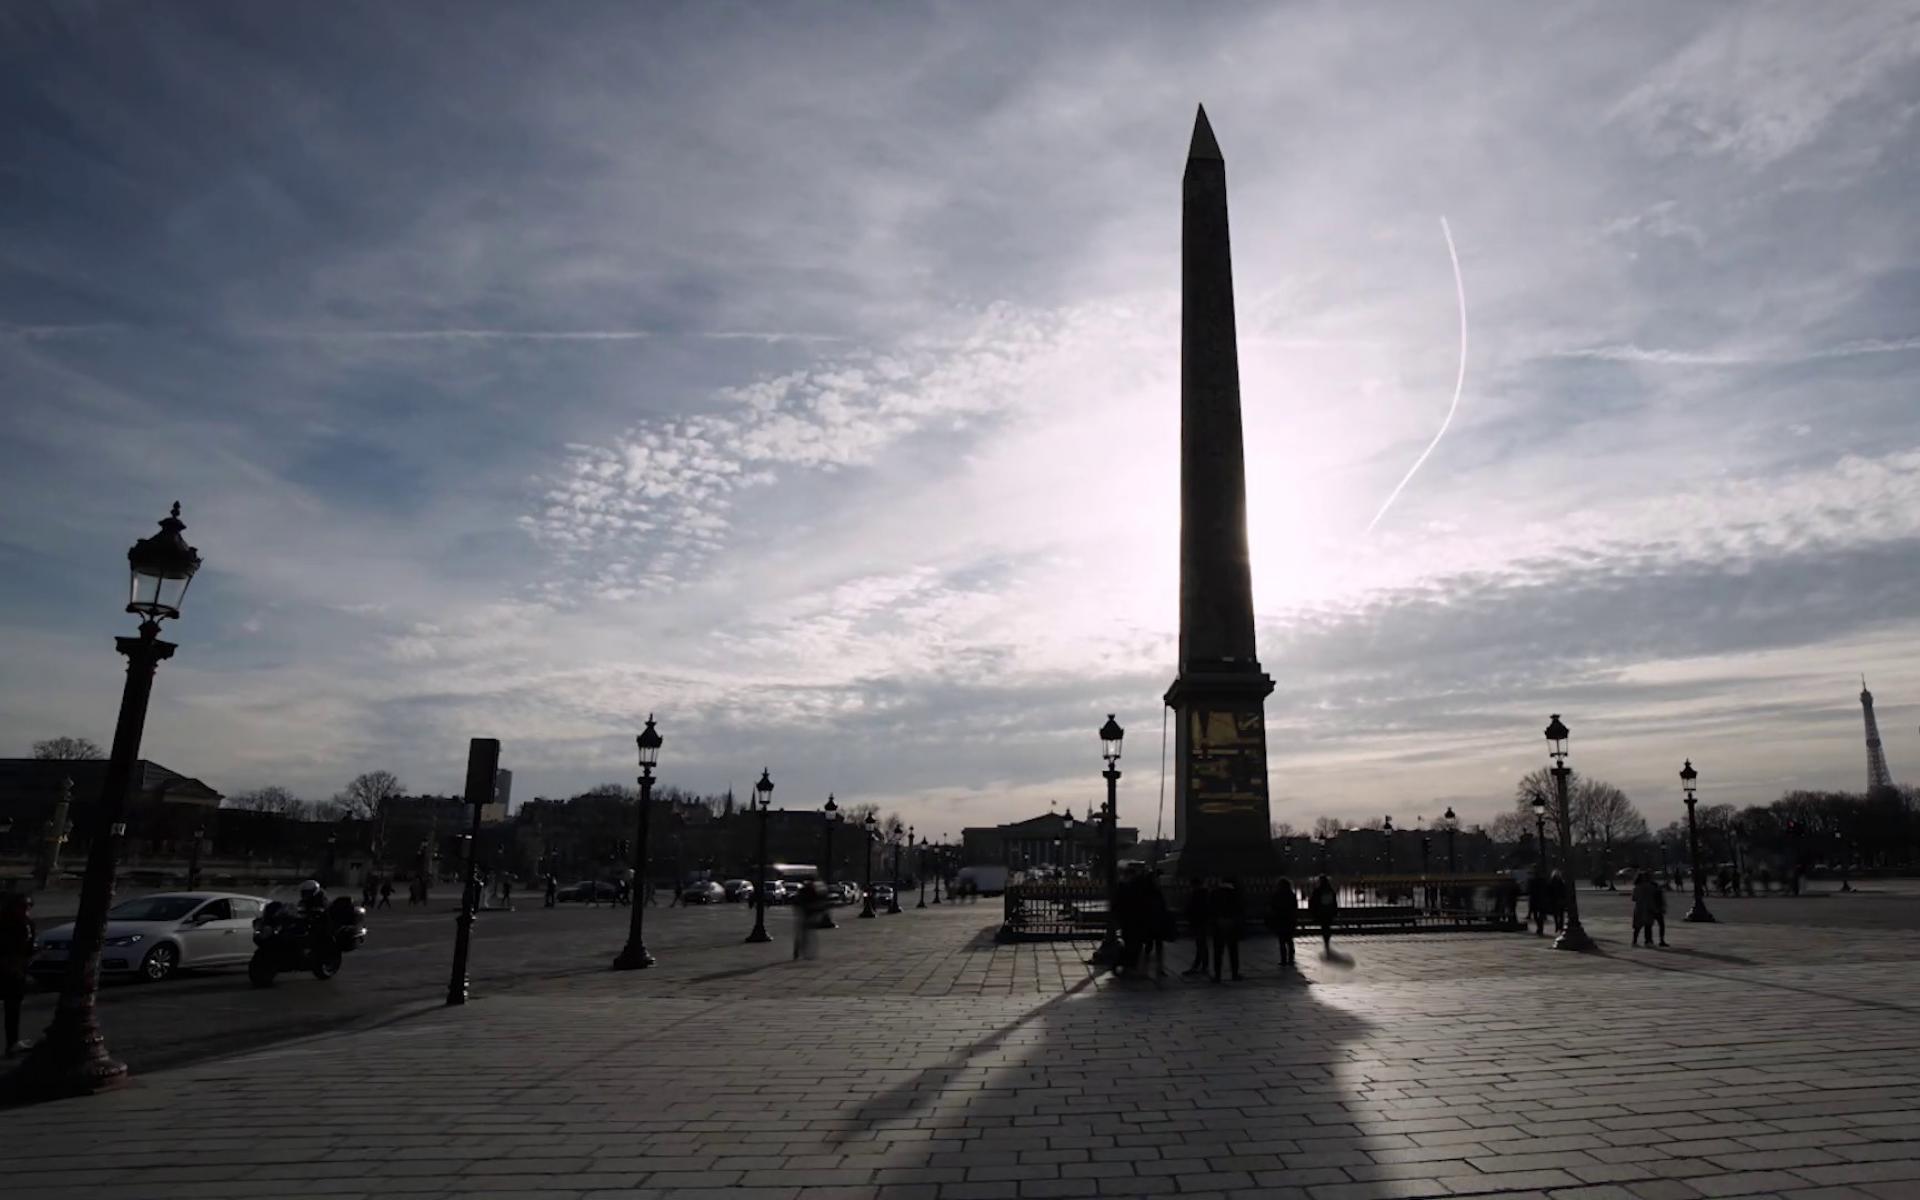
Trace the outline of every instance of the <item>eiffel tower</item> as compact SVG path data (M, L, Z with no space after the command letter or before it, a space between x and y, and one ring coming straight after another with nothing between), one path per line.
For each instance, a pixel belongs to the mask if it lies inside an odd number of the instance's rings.
M1860 700L1863 710L1869 775L1868 790L1870 794L1881 789L1889 789L1894 786L1884 754L1874 713L1872 694L1867 689L1863 674Z

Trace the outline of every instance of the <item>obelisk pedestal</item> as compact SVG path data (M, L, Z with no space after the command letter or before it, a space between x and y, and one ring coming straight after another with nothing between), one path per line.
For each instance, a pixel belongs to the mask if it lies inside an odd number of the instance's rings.
M1275 686L1257 661L1246 518L1246 487L1224 161L1203 108L1197 114L1183 185L1180 615L1179 675L1164 696L1175 717L1177 870L1182 877L1270 875L1276 868L1271 842L1263 701Z

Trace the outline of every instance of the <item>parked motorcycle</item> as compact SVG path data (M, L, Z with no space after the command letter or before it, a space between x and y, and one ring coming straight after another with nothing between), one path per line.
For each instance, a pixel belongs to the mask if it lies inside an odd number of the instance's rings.
M345 896L335 898L322 915L313 918L280 901L270 902L254 924L255 953L249 963L248 976L254 987L272 986L276 975L284 971L309 970L317 979L328 980L339 970L344 954L363 944L367 933L364 923L365 909Z

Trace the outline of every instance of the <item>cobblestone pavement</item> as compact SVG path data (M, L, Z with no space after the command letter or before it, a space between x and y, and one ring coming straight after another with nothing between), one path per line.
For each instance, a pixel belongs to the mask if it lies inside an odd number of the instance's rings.
M936 1200L1164 1194L1342 1200L1359 1197L1488 1196L1599 1200L1774 1196L1813 1200L1920 1198L1920 930L1844 927L1842 908L1793 924L1674 925L1668 951L1629 948L1615 911L1593 906L1602 955L1565 955L1526 935L1420 936L1339 941L1332 959L1303 942L1299 974L1281 975L1270 941L1249 939L1244 984L1094 978L1081 961L1086 944L995 945L985 934L997 911L984 903L841 924L812 961L788 962L784 920L772 945L691 951L642 974L582 973L379 1025L147 1076L122 1093L7 1112L6 1194L53 1200L125 1189L144 1197L746 1197L768 1200L892 1197Z

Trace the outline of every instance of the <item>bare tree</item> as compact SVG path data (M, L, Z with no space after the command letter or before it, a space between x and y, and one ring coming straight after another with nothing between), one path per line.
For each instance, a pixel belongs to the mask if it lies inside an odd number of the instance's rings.
M34 742L31 749L31 758L38 760L101 760L108 757L99 746L88 738L64 735Z
M1622 789L1603 781L1589 778L1581 780L1572 805L1576 828L1583 830L1589 843L1598 841L1601 853L1597 868L1603 872L1610 863L1615 846L1644 838L1649 834L1647 824Z
M1330 838L1344 831L1346 825L1337 818L1329 816L1320 816L1315 819L1313 830L1313 836L1317 838Z
M273 813L301 817L308 815L314 807L285 788L277 785L269 785L238 793L227 798L223 806L229 808Z
M1295 828L1291 823L1277 820L1270 823L1270 838L1277 840L1297 836Z
M403 793L403 788L396 775L384 770L375 770L358 775L340 792L333 797L333 804L343 816L366 819L384 815L387 802Z
M1497 843L1516 846L1531 840L1535 832L1535 825L1530 811L1526 812L1513 811L1499 814L1493 820L1488 830L1491 839Z
M1561 832L1557 785L1549 767L1540 767L1523 775L1516 784L1514 811L1533 820L1533 803L1536 798L1545 799L1547 835L1551 843L1558 844ZM1573 826L1576 831L1581 828L1578 812L1579 785L1585 780L1577 771L1570 770L1568 775L1569 807L1573 812Z

